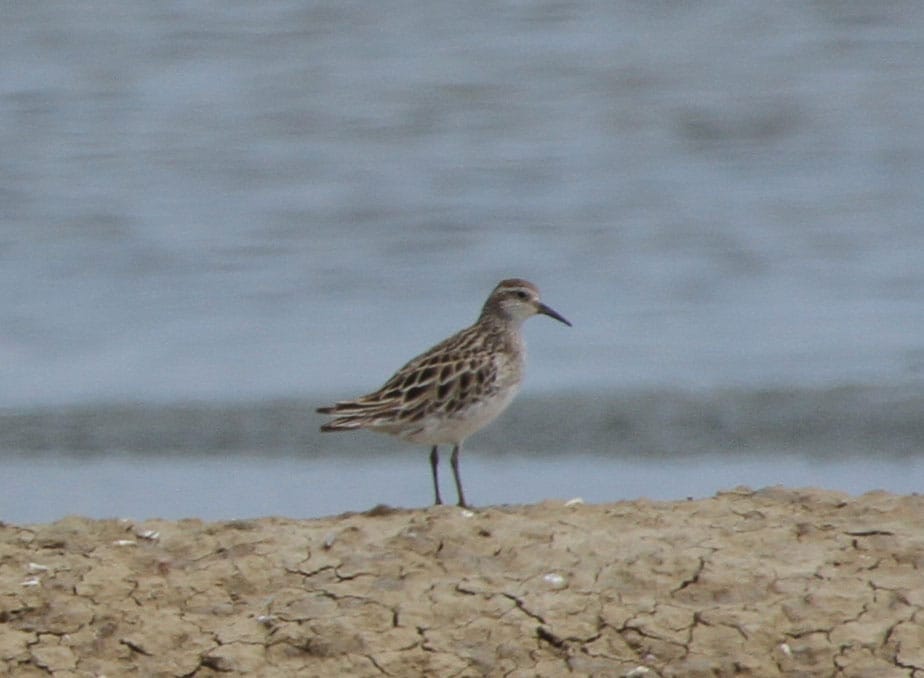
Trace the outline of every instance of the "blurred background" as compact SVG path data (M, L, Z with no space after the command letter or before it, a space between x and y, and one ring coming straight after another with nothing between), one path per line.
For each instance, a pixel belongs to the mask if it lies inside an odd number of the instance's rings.
M617 1L449 3L420 2L126 3L100 0L76 4L36 2L7 5L0 34L0 521L47 521L64 515L228 518L266 515L315 516L385 504L422 507L432 501L427 450L369 433L320 435L316 406L375 389L405 361L475 319L488 292L502 277L528 277L574 328L538 317L526 325L531 364L521 395L501 420L468 441L461 468L469 500L476 505L581 497L588 501L705 496L740 484L913 492L924 486L924 6L916 1L668 2ZM443 494L454 498L447 469Z

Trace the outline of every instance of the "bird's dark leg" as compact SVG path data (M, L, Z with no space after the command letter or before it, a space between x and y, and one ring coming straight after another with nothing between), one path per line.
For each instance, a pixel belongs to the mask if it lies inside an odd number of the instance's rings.
M438 446L434 445L431 450L430 459L435 495L435 505L439 505L442 504L438 480L438 465L439 461Z
M451 463L458 495L458 505L461 507L467 507L464 495L459 472L459 455L461 451L461 443L454 446L451 456Z

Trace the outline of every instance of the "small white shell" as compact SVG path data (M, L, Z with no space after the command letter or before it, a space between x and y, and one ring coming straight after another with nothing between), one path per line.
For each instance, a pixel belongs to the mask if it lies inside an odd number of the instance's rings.
M557 573L548 573L543 576L543 580L554 589L564 589L567 585L567 581L565 577Z

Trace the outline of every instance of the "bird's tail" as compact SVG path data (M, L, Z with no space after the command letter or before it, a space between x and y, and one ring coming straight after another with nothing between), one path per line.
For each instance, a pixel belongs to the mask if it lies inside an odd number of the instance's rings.
M334 419L321 426L320 431L327 432L346 431L367 428L374 428L380 423L389 421L396 413L394 407L389 404L372 402L366 403L355 401L343 401L331 406L317 408L317 413L332 415L337 415Z
M320 426L320 432L335 432L340 431L355 430L363 428L363 425L355 419L339 418Z

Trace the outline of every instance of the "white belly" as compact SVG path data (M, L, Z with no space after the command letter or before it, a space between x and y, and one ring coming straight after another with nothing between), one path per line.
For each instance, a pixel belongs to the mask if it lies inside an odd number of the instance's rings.
M490 423L506 409L518 392L518 384L499 392L490 399L473 403L470 407L447 419L432 417L422 420L420 429L397 435L411 442L429 445L444 444L458 444Z

